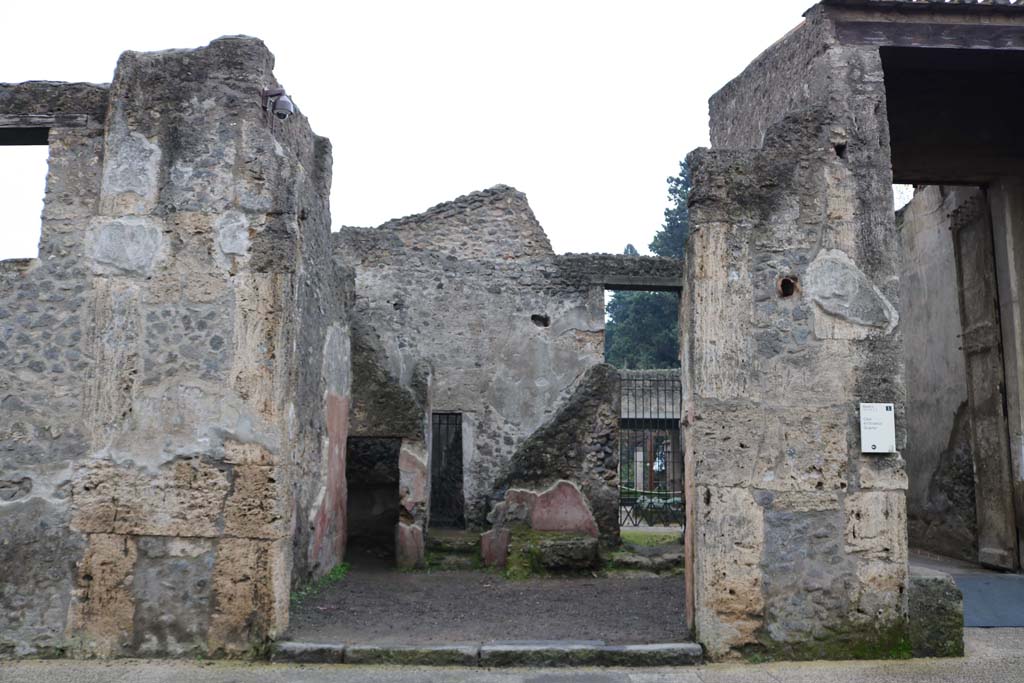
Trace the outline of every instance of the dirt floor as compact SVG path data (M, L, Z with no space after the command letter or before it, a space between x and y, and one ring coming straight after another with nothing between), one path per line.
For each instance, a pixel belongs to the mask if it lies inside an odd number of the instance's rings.
M344 579L293 607L287 640L352 644L417 645L522 640L600 640L613 644L688 641L684 620L684 584L682 576L651 578L543 578L510 582L498 574L481 571L399 572L378 563L363 562L355 565Z

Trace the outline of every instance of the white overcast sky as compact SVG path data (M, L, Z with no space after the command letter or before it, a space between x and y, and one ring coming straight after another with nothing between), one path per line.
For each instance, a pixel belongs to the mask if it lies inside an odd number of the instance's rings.
M463 194L504 182L524 191L557 252L592 251L620 252L630 242L644 254L667 206L665 181L688 151L708 144L707 99L762 51L798 24L813 0L665 0L605 2L598 0L433 1L281 2L103 2L10 2L3 10L5 32L0 44L0 82L35 80L109 82L120 51L196 47L227 33L260 36L276 56L276 75L319 134L330 137L334 145L333 225L376 226L391 218L412 214ZM35 255L46 150L0 146L0 258Z

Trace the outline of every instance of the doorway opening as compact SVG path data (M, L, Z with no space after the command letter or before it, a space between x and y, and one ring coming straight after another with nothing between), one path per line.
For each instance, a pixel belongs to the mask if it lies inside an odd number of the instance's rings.
M396 559L396 531L399 521L400 507L399 462L401 438L349 437L347 444L346 478L348 490L347 509L348 542L346 554L349 563L394 566Z
M463 486L463 444L462 413L432 413L431 444L430 528L465 529L465 500Z
M681 447L681 378L678 370L631 370L620 372L621 392L619 460L620 499L619 504L619 522L621 527L681 527L684 519L683 472L683 453Z
M989 50L882 47L894 183L916 185L913 200L896 215L903 242L905 271L901 280L901 322L905 345L907 400L908 527L911 547L1007 571L1020 571L1020 439L1010 436L1024 434L1021 412L1022 318L1018 294L1024 274L1015 251L1023 247L1024 227L1019 212L1024 144L1014 125L1023 102L1024 54Z
M902 238L904 270L901 279L900 323L905 347L907 444L903 450L908 478L907 509L912 565L949 572L963 592L965 623L972 626L1024 626L1024 578L1021 574L1024 513L1022 462L1024 455L1024 301L1020 295L1024 282L1024 144L1015 124L1024 101L1024 54L1014 51L882 47L894 183L915 185L914 197L895 217Z

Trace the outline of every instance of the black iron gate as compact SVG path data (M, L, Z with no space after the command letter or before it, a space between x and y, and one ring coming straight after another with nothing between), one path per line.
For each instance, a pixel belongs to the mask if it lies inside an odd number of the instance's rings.
M620 504L619 520L621 526L649 526L682 525L684 516L683 477L683 460L680 435L681 401L681 382L678 370L621 371L622 401L620 416L620 449L619 458Z
M431 527L465 528L464 511L462 431L462 416L458 413L433 413L432 419L431 485L430 500L430 523Z

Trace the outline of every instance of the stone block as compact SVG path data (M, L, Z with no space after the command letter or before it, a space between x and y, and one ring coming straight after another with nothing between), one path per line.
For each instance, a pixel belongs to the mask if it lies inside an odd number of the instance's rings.
M165 655L178 656L205 653L211 606L211 582L214 559L214 541L210 539L184 539L164 537L142 537L137 540L138 554L131 588L135 597L134 628L131 651L135 654L147 656Z
M221 516L230 485L226 472L198 458L183 458L174 461L152 473L129 466L121 466L109 461L93 461L77 470L72 487L74 506L72 528L89 533L198 537L215 537L221 534Z
M423 646L397 646L349 645L345 651L345 660L346 664L371 665L450 666L473 667L479 664L479 645L453 645Z
M861 491L847 495L845 502L846 515L845 544L846 552L860 555L868 559L881 560L905 565L907 558L906 516L905 499L903 491Z
M223 506L224 534L232 536L248 538L277 539L288 536L292 525L290 513L292 508L289 470L285 467L270 467L246 464L234 466L231 492Z
M346 648L345 644L333 644L286 641L280 641L274 644L270 661L277 662L305 664L340 664L344 662Z
M32 496L0 505L0 587L0 651L18 656L38 656L56 652L63 644L74 574L74 563L81 557L85 541L79 534L69 531L67 524L70 515L65 503Z
M537 531L551 531L587 534L598 537L598 528L586 498L576 485L568 481L559 481L550 488L539 493L533 503L530 515L530 527Z
M427 465L428 457L424 444L418 440L403 439L399 456L399 480L400 506L417 522L425 523L427 511L429 504L429 477Z
M764 622L765 599L763 593L763 571L765 532L764 512L755 500L751 489L697 486L696 490L694 571L695 615L695 629L698 640L705 644L711 657L722 656L733 648L757 642L757 636Z
M837 249L823 249L815 258L808 267L801 281L803 292L818 305L815 317L815 334L819 339L832 338L857 339L865 338L871 334L889 334L898 324L899 317L895 308L846 253Z
M291 569L291 544L289 539L273 541L231 538L225 537L218 540L212 580L213 608L208 633L208 651L212 653L235 654L242 653L284 632L287 628Z
M623 667L662 667L695 665L703 663L703 648L695 643L656 643L654 644L643 644L607 646L600 649L597 663L602 666Z
M89 255L92 261L94 273L101 274L148 276L152 274L159 263L167 257L168 246L163 234L163 226L157 219L143 216L128 216L119 218L96 218L91 221L87 240Z
M915 657L960 657L964 655L962 594L951 576L935 571L917 568L911 571L908 594L909 631L912 651Z
M847 487L847 417L841 408L776 410L743 402L727 402L705 401L699 406L697 418L687 431L687 438L691 440L695 459L696 483L712 486L749 486L770 491L841 491Z
M599 563L599 555L598 542L596 536L558 534L556 535L542 535L537 538L534 549L535 556L542 567L550 571L581 571L595 568Z
M505 567L507 563L511 533L508 528L496 528L484 533L480 537L480 545L483 564L489 567Z
M566 667L593 666L598 663L600 649L605 646L603 641L526 641L524 642L500 642L483 645L480 650L480 665L484 667Z
M858 470L861 489L892 490L906 490L908 486L908 476L905 468L906 464L899 453L888 455L861 455L859 459Z
M415 524L408 524L404 522L399 522L395 529L396 537L396 564L401 569L409 569L423 567L425 559L425 553L423 533L422 528Z
M78 563L68 622L67 636L75 653L109 657L123 653L132 642L134 628L135 597L133 590L133 579L137 557L137 543L132 537L110 534L90 534L83 559Z
M159 194L162 151L157 143L138 132L132 130L124 117L123 111L116 111L108 125L103 166L100 200L100 212L106 215L146 214L155 208Z

